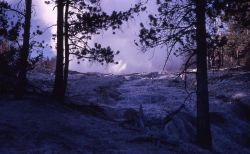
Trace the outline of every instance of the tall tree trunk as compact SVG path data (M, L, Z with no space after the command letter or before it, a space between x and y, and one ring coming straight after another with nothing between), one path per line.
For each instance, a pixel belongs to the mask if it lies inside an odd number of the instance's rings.
M63 91L64 85L63 69L64 63L63 65L64 51L64 39L63 35L64 19L63 13L64 15L64 4L63 0L57 0L57 54L56 65L55 78L55 82L53 91L53 95L56 99L61 101L62 100L64 99L64 89Z
M222 46L221 49L221 66L224 67L224 50Z
M239 50L237 48L236 52L237 64L237 66L240 66L240 61L239 54Z
M197 41L197 72L196 76L197 80L197 143L201 146L207 148L211 148L212 144L211 139L210 122L209 109L208 88L207 73L207 65L206 61L207 55L206 31L205 18L205 7L206 3L205 0L196 0L196 13L197 27L196 31Z
M20 55L19 63L20 68L18 76L18 85L16 93L17 97L22 97L24 94L26 89L27 79L27 72L28 60L30 45L29 40L30 42L30 34L31 20L31 16L32 0L25 0L25 8L26 6L25 13L25 18L24 31L23 40L23 44Z
M65 33L64 31L65 35L65 58L64 73L64 94L66 93L67 87L68 76L69 64L69 25L68 21L69 9L69 0L67 0L65 8Z
M221 65L222 61L221 63L222 58L221 55L221 51L218 51L218 69L222 68L221 67Z
M215 53L213 50L213 57L212 62L212 66L215 67L216 65L215 56L216 58Z

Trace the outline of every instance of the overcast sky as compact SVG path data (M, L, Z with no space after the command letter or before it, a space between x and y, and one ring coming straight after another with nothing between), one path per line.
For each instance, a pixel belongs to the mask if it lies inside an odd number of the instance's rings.
M114 35L110 32L105 32L99 36L94 36L93 41L103 44L103 46L110 46L114 51L119 50L120 54L114 58L120 63L117 65L111 64L102 66L97 63L82 62L79 64L77 64L76 60L71 61L70 65L70 69L82 72L96 72L109 73L120 74L140 72L150 72L161 71L166 57L166 49L162 48L157 48L147 52L148 53L143 53L134 45L134 40L138 40L139 28L140 21L146 23L147 19L148 13L152 13L156 11L155 0L150 0L148 6L148 11L141 14L134 19L127 23L122 26L122 29L117 31L116 35ZM53 10L53 6L44 4L44 0L33 0L33 2L35 13L32 20L34 26L39 25L44 28L56 23L56 10L57 9ZM103 10L110 13L114 10L120 11L124 11L128 9L135 4L138 0L102 0L102 3L101 3ZM166 67L168 71L172 71L177 69L180 65L180 59L172 56ZM50 38L51 34L56 32L56 26L47 31L41 38L44 39L53 46L55 46L55 42ZM51 56L55 54L55 49L51 50L47 49L45 52L45 55ZM15 0L6 0L9 1L18 2Z

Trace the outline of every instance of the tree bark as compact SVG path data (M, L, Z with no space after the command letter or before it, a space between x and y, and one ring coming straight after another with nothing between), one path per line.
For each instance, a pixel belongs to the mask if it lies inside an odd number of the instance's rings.
M240 61L239 54L239 50L237 48L236 52L237 62L237 66L240 66Z
M224 50L222 46L221 49L221 67L224 67Z
M197 53L197 72L196 76L197 80L197 143L201 146L207 148L211 148L212 144L211 139L210 122L209 109L208 88L207 71L207 65L206 61L207 55L206 31L205 12L205 7L206 3L205 0L196 0L196 18L197 22L196 25Z
M25 3L26 10L25 13L25 18L24 31L23 40L23 44L20 55L19 63L20 69L18 75L18 85L16 93L17 98L18 97L22 97L24 94L26 89L27 79L27 74L28 60L30 45L29 40L30 42L30 34L31 20L31 16L32 10L31 12L32 4L32 0L26 0Z
M64 73L64 86L63 91L64 89L64 95L65 95L67 88L68 75L69 65L69 25L68 21L69 9L69 1L67 0L65 7L65 32L64 31L65 35L65 58Z
M63 65L64 51L64 39L63 35L64 19L64 5L63 0L57 0L57 53L56 66L55 77L55 81L54 85L53 94L54 98L60 101L64 99L64 89L63 91L64 85L63 87L64 83L63 74L64 74L63 69L64 63Z

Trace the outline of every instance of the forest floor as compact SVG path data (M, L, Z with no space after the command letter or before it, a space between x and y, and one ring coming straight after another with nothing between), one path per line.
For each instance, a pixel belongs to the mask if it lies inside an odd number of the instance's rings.
M210 112L213 141L213 150L202 149L195 144L195 123L196 109L194 88L196 84L194 74L187 75L187 88L185 88L183 76L179 77L175 74L144 73L140 74L117 75L94 73L83 73L71 72L69 76L69 83L66 100L62 103L54 101L46 95L42 96L29 95L21 100L17 100L9 95L4 95L0 96L0 153L72 153L95 154L135 154L196 153L208 153L250 154L250 72L225 70L223 71L213 71L209 72L209 88ZM30 87L30 92L50 92L53 85L53 76L49 74L36 72L29 75ZM35 87L39 87L38 91Z

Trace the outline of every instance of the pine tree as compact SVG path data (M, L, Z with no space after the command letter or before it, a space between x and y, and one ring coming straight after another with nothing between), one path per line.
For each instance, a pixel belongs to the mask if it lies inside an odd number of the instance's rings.
M202 146L207 148L211 148L212 144L211 138L210 123L209 107L208 88L207 66L207 52L206 31L206 22L205 13L206 1L204 0L197 0L195 1L196 7L195 11L196 15L196 37L197 47L196 54L197 60L196 64L197 66L197 72L196 76L197 82L197 93L196 91L197 97L197 140L198 144Z
M140 39L140 43L135 43L139 46L145 51L149 48L153 48L159 46L164 46L168 48L166 59L166 63L169 58L169 56L173 53L178 56L187 56L186 60L184 63L184 68L183 72L185 73L187 68L191 66L196 66L197 70L196 76L197 80L197 143L203 147L210 148L212 143L211 142L210 122L209 113L208 86L207 75L207 62L206 27L206 20L205 16L206 8L206 4L207 4L205 0L190 0L184 1L180 0L176 1L171 1L157 0L158 8L158 14L150 15L149 16L150 23L148 27L141 23ZM193 57L197 57L195 61Z
M17 97L22 97L25 92L26 88L27 80L27 76L28 58L30 50L30 36L31 18L32 0L26 0L25 3L25 19L24 28L23 43L20 55L20 71L18 75L18 84L17 93Z
M119 53L114 51L109 47L102 47L101 44L95 43L93 47L90 46L89 43L93 35L99 35L100 31L107 30L110 28L115 29L120 28L124 21L126 21L133 16L133 14L138 12L143 9L140 4L134 5L136 6L124 12L114 12L110 15L103 12L99 4L101 0L95 1L91 1L85 0L81 1L77 0L60 0L56 1L58 13L57 18L57 58L55 80L53 95L57 100L63 100L65 95L67 85L69 64L69 55L71 54L76 56L78 60L83 60L96 61L102 64L107 63L116 63L114 60L114 56ZM51 1L46 1L47 4L51 3Z
M64 0L59 0L56 2L57 6L57 59L56 63L55 80L53 92L53 96L58 100L63 100L64 96L64 68L63 70L64 62L64 29Z

